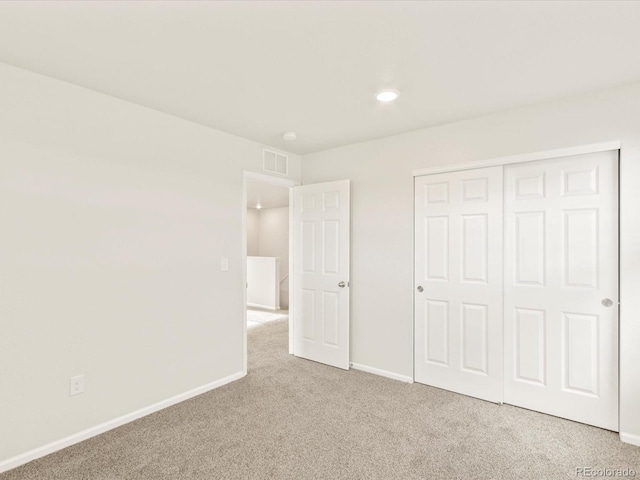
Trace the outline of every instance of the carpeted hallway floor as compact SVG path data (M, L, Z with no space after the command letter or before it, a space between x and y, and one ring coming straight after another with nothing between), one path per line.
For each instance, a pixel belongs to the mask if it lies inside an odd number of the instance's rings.
M247 328L250 329L256 328L264 325L264 324L280 320L288 320L288 310L268 310L251 307L247 307Z
M128 479L364 479L546 479L576 478L576 467L634 468L640 477L640 448L620 442L615 433L509 406L500 406L422 385L411 385L352 370L347 372L287 355L287 323L279 321L249 331L249 375L245 378L1 475L0 480L37 479Z

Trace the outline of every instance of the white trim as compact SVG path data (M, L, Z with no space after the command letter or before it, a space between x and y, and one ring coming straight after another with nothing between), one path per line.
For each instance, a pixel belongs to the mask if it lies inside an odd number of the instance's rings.
M377 375L399 381L407 383L414 383L412 376L407 376L388 371L373 367L356 363L351 362L350 365L353 369Z
M621 432L620 431L619 436L621 441L630 444L638 446L640 446L640 435L637 435Z
M167 399L84 430L24 453L18 455L0 462L0 473L13 469L34 460L63 449L143 417L217 388L246 376L244 372L239 372Z
M263 309L277 311L275 310L280 310L280 306L279 305L276 307L267 305L263 305L251 303L247 303L247 306L250 307Z
M266 182L282 186L290 187L299 185L300 183L294 180L287 178L282 178L281 173L279 177L273 175L251 171L244 170L244 178L247 178Z
M549 159L588 153L595 153L605 151L621 149L621 141L610 141L601 143L571 147L517 155L461 164L448 165L417 169L412 172L414 177L418 176L481 168Z
M294 304L294 297L293 293L294 289L294 224L293 220L294 208L294 197L293 188L290 188L289 193L289 271L288 275L289 279L288 300L289 322L288 328L289 332L289 343L288 347L290 356L294 354L294 324L293 320Z
M243 364L242 371L246 376L248 369L247 330L247 289L248 285L247 280L247 247L248 243L247 234L247 178L253 178L247 175L252 172L243 171L243 193L241 203L241 212L242 238L241 242L242 276L243 280L242 289L243 294L242 299L242 337Z

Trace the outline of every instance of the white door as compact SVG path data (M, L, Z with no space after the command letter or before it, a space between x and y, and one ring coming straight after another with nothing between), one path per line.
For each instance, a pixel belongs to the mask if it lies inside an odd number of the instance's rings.
M294 355L344 369L349 369L349 312L350 180L293 187L293 239L294 271L293 317Z
M502 219L503 179L501 166L456 172L415 177L415 381L494 402L501 402L503 397L502 279Z
M612 151L515 165L505 167L505 402L612 430L618 430L618 290L617 151Z

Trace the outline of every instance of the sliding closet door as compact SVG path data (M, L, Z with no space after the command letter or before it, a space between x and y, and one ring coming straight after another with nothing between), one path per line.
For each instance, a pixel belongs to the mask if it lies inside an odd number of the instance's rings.
M415 178L415 381L494 402L501 402L503 397L502 276L502 219L503 179L502 166L417 177Z
M618 151L611 151L515 165L505 167L505 402L538 411L618 431L618 254L617 179Z

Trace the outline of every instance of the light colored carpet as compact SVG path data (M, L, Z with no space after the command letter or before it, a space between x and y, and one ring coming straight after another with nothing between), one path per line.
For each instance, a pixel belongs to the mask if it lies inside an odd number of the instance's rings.
M252 307L247 307L247 328L252 329L268 323L280 320L288 320L288 310L272 310L260 309Z
M34 462L0 476L2 480L35 479L125 479L130 480L189 479L546 479L576 478L576 467L634 467L640 477L640 448L620 442L615 433L505 405L500 406L418 384L410 385L357 371L347 372L287 355L287 324L280 320L249 332L249 375L243 379L164 410Z

